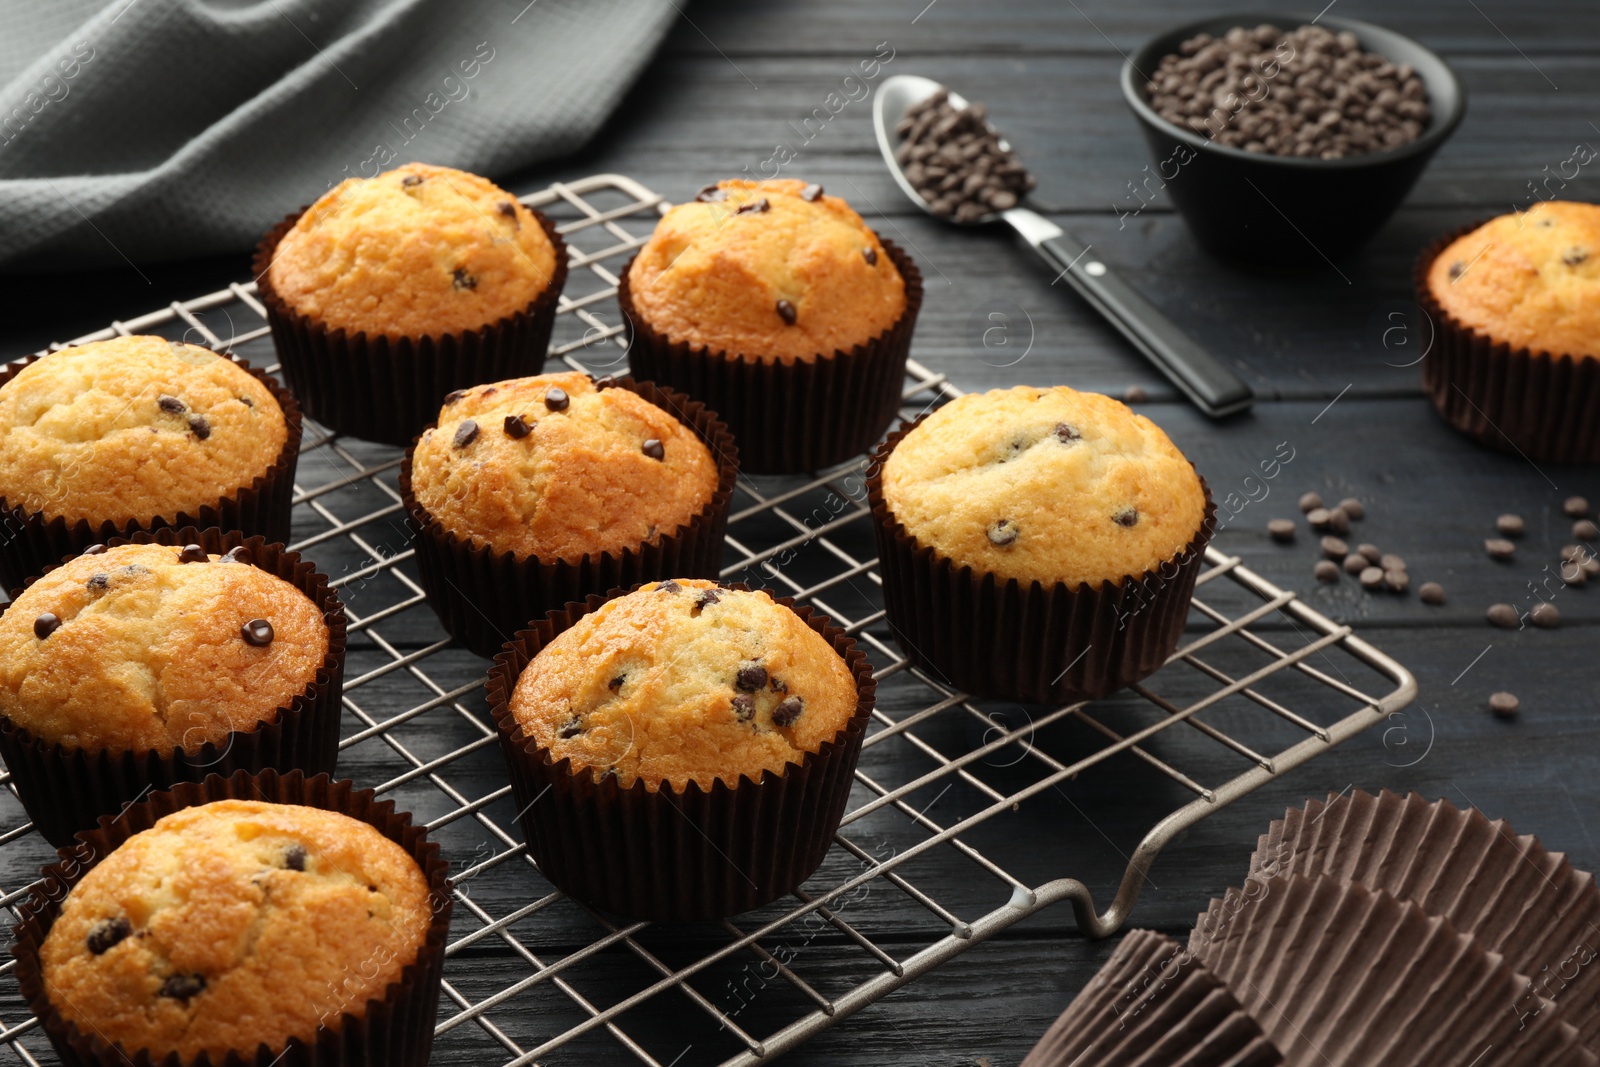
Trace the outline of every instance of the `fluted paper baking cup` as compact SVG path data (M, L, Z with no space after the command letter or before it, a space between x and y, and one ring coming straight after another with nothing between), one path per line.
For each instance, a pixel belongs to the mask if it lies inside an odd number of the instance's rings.
M215 774L201 783L184 783L130 807L115 819L105 818L49 868L21 910L12 948L20 991L65 1067L425 1067L430 1056L452 906L446 861L409 813L395 811L393 801L378 801L371 789L356 789L351 782L293 772L284 776L269 770L254 776L241 771L226 778ZM400 979L356 1011L345 1011L336 1022L320 1029L310 1044L296 1038L277 1048L240 1049L217 1062L207 1053L186 1061L175 1053L159 1058L147 1050L129 1049L84 1032L57 1011L48 997L40 967L40 951L68 893L94 865L132 836L153 826L160 818L184 808L226 799L254 800L308 806L337 812L370 824L405 849L419 865L431 889L433 918L416 960L403 969Z
M1591 1067L1597 1061L1553 1003L1529 992L1529 979L1514 972L1504 958L1417 905L1351 882L1298 876L1251 879L1202 913L1190 938L1190 952L1228 987L1294 1067L1438 1067L1455 1064L1477 1067Z
M437 415L443 397L455 389L539 373L545 360L560 296L568 270L568 251L552 220L533 210L555 250L555 271L545 288L523 309L471 331L397 338L331 328L299 313L273 290L269 271L277 246L306 208L281 221L259 242L252 266L284 375L308 416L332 431L403 448Z
M819 470L854 458L867 451L893 422L899 410L910 343L923 297L922 277L914 261L893 242L879 240L905 281L905 308L899 319L883 332L846 352L820 353L807 360L788 360L722 351L673 340L652 328L632 303L629 278L632 260L620 272L618 302L629 337L628 361L633 377L668 385L706 403L725 419L740 449L744 470L753 473L790 473Z
M1415 263L1413 279L1417 303L1430 321L1422 336L1432 336L1432 345L1422 362L1424 388L1437 411L1454 429L1502 451L1519 453L1536 462L1571 463L1600 463L1600 359L1531 349L1494 340L1450 315L1435 299L1428 284L1428 272L1437 258L1451 243L1489 221L1484 220L1452 232L1426 248Z
M1163 665L1181 641L1195 584L1214 528L1215 504L1203 477L1206 505L1203 521L1193 538L1167 561L1144 574L1093 585L1026 583L960 566L907 531L889 509L882 487L883 466L894 449L927 415L891 434L875 453L869 470L868 493L879 553L886 615L893 636L912 663L957 689L977 696L1060 704L1100 698L1147 677Z
M1530 978L1535 994L1555 1002L1561 1014L1578 1029L1586 1047L1600 1056L1600 966L1592 965L1600 953L1600 893L1591 874L1575 870L1564 855L1547 851L1534 836L1517 835L1501 820L1490 820L1476 809L1461 810L1446 801L1429 802L1415 793L1403 797L1386 791L1376 795L1357 791L1292 809L1263 836L1251 863L1253 877L1301 875L1355 882L1416 903L1428 913L1446 917L1458 931L1473 935L1487 950L1502 954L1513 970Z
M127 543L175 545L198 544L215 555L240 545L249 551L252 564L294 585L317 605L328 628L328 650L315 676L294 699L249 730L231 732L219 743L210 741L195 751L111 751L69 747L44 741L0 714L0 751L22 803L34 826L54 847L66 847L77 832L92 829L101 816L113 815L152 791L240 771L303 771L311 775L334 772L338 750L342 686L347 637L344 609L325 576L297 554L258 536L247 538L236 532L186 529L136 533L132 538L112 538L111 547ZM0 607L0 615L10 608L14 601Z
M1248 1015L1222 982L1186 954L1182 946L1155 931L1135 930L1126 935L1115 952L1023 1061L1022 1067L1277 1067L1285 1061L1254 1019Z
M399 476L399 486L427 599L446 630L468 649L489 659L497 655L508 640L550 611L606 591L674 577L715 579L719 576L729 509L741 465L735 442L715 411L675 391L624 377L613 382L673 415L696 433L719 467L719 485L709 501L687 524L619 552L590 553L577 562L517 556L449 530L417 501L410 479L416 442L406 452Z
M269 542L289 541L294 478L302 437L301 409L294 396L272 377L239 358L220 353L267 386L283 412L287 430L286 441L269 468L232 495L196 509L119 523L81 519L71 522L62 517L48 518L42 513L25 511L0 497L0 579L7 590L18 588L28 579L95 544L108 543L116 537L130 537L140 530L174 529L191 526L202 529L213 527L262 536ZM39 356L31 356L0 367L0 383L2 387Z
M875 699L875 682L867 658L844 631L810 609L779 598L831 645L853 672L858 695L856 712L836 736L779 775L765 769L757 780L743 774L732 787L719 778L709 790L692 781L680 791L668 785L652 791L641 777L624 790L610 774L598 781L588 768L575 770L569 757L553 762L550 752L525 734L510 709L510 699L522 671L551 640L624 590L618 589L553 612L507 644L492 666L486 692L509 769L521 827L533 858L548 881L584 903L634 919L681 921L722 918L761 906L798 888L819 866L843 817L862 741Z

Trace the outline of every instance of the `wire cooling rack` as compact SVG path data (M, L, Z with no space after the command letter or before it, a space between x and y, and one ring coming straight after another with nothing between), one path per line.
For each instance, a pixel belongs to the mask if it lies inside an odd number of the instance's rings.
M730 520L724 574L811 603L854 633L875 664L880 692L845 822L822 869L790 898L725 922L672 927L622 922L583 907L545 883L521 842L482 688L486 662L452 646L427 607L411 557L396 481L399 450L336 437L308 422L296 489L293 546L331 575L349 609L350 632L340 773L393 799L427 825L451 861L456 905L433 1063L485 1065L639 1063L659 1067L763 1063L1020 920L1067 899L1085 932L1108 935L1125 921L1155 857L1177 834L1219 808L1399 711L1416 695L1405 667L1213 547L1207 554L1183 647L1146 683L1094 705L1045 708L972 701L905 663L884 624L861 460L808 478L742 478ZM573 256L551 356L595 374L625 370L614 274L668 205L630 178L604 175L552 186L524 200L558 219ZM253 284L238 284L110 327L72 343L138 332L190 339L271 367L275 360ZM14 911L50 853L10 791L0 791L0 904ZM10 962L0 968L0 1046L26 1064L55 1061L19 1000ZM908 414L960 393L951 383L913 360L903 396ZM1116 841L1095 822L1115 807L1113 826L1149 829ZM1075 871L1115 892L1103 913Z

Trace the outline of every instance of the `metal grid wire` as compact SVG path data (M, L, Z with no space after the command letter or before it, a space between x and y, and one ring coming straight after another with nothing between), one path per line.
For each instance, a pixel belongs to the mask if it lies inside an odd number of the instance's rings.
M863 484L864 459L809 478L742 478L729 525L724 578L765 586L815 606L854 633L875 664L880 693L845 822L822 869L790 898L729 921L678 928L619 922L568 899L541 878L520 838L481 689L486 662L452 646L427 607L411 558L396 481L399 450L337 437L308 422L295 499L294 547L331 575L348 607L350 636L340 773L414 811L451 858L456 905L434 1063L740 1065L763 1062L1049 904L1070 899L1083 930L1106 935L1124 922L1155 856L1175 835L1217 809L1396 712L1414 697L1415 681L1401 665L1215 548L1208 551L1183 648L1147 683L1094 705L1036 709L971 700L907 665L885 627ZM573 255L551 355L594 374L625 370L614 274L668 205L633 179L608 174L554 185L524 200L557 218ZM275 361L253 284L237 284L77 339L74 343L137 332L187 338L271 366ZM0 794L0 904L14 912L51 850L30 828L11 790ZM0 968L0 1044L23 1063L55 1062L19 1001L10 961ZM1111 906L1099 913L1084 882L1063 875L1099 844L1099 833L1119 857L1097 865L1119 883ZM952 384L913 360L904 395L908 413L960 393ZM1117 824L1148 827L1141 837L1114 842L1093 823L1097 805L1117 805ZM1082 814L1081 834L1063 826L1058 797Z

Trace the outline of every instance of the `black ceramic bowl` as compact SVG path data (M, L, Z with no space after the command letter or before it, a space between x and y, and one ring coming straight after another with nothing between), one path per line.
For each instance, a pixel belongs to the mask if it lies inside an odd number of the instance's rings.
M1438 56L1409 38L1372 24L1347 18L1323 17L1316 23L1334 32L1354 32L1363 49L1415 69L1427 91L1432 116L1419 139L1396 149L1333 160L1256 153L1216 143L1159 117L1148 102L1145 73L1156 71L1162 57L1177 51L1182 42L1202 32L1219 36L1235 26L1277 25L1287 32L1310 21L1310 16L1237 12L1194 21L1152 39L1126 61L1120 74L1123 93L1145 133L1167 191L1199 242L1211 253L1234 261L1288 265L1319 264L1357 248L1375 233L1402 202L1436 150L1453 132L1465 112L1465 92L1450 67Z

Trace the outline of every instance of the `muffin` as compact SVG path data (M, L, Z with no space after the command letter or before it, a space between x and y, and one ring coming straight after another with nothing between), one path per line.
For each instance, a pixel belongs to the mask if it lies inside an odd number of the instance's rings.
M717 415L677 394L627 379L593 381L582 373L569 372L505 381L452 393L402 464L400 482L425 587L444 627L479 655L493 656L515 633L549 610L623 584L673 576L715 577L719 570L727 513L738 469L736 452Z
M345 628L342 609L323 576L291 554L260 540L185 530L182 541L165 530L162 543L118 543L112 547L96 546L43 575L0 611L0 747L26 810L44 835L59 845L148 790L237 768L332 770L336 758Z
M633 917L677 920L722 917L753 908L792 891L818 867L841 820L875 690L870 667L851 639L824 618L760 592L693 579L671 579L555 611L498 655L489 681L489 697L511 774L524 834L540 869L554 884L589 904Z
M86 546L138 531L193 525L233 529L286 541L301 428L298 407L286 391L248 365L196 346L152 336L126 336L64 349L0 369L0 512L8 536L0 540L0 572L8 590Z
M825 195L820 186L789 179L757 182L730 179L702 189L696 200L668 210L647 244L623 271L618 300L630 333L629 363L635 377L671 386L707 403L727 420L749 471L767 473L820 469L855 457L877 440L898 412L909 344L922 298L921 275L908 256L876 235L844 200Z
M894 635L911 661L974 696L1061 703L1096 698L1139 680L1159 667L1177 646L1214 517L1209 491L1191 464L1155 424L1108 397L1068 389L1023 386L963 396L891 435L876 455L868 485L881 559L887 618Z
M270 772L182 784L108 820L50 869L22 910L15 948L20 989L64 1063L105 1065L159 1062L173 1067L228 1063L347 1067L424 1067L430 1051L450 909L446 865L410 817L343 782Z
M484 178L449 168L411 163L368 179L350 178L272 230L257 248L255 273L285 376L311 416L335 431L403 447L428 422L443 395L455 389L541 369L568 263L565 246L551 222Z
M1501 450L1519 452L1535 462L1600 462L1600 205L1549 200L1524 213L1504 215L1443 238L1419 257L1415 279L1419 304L1427 319L1421 330L1433 343L1423 363L1424 385L1437 410L1454 428Z

